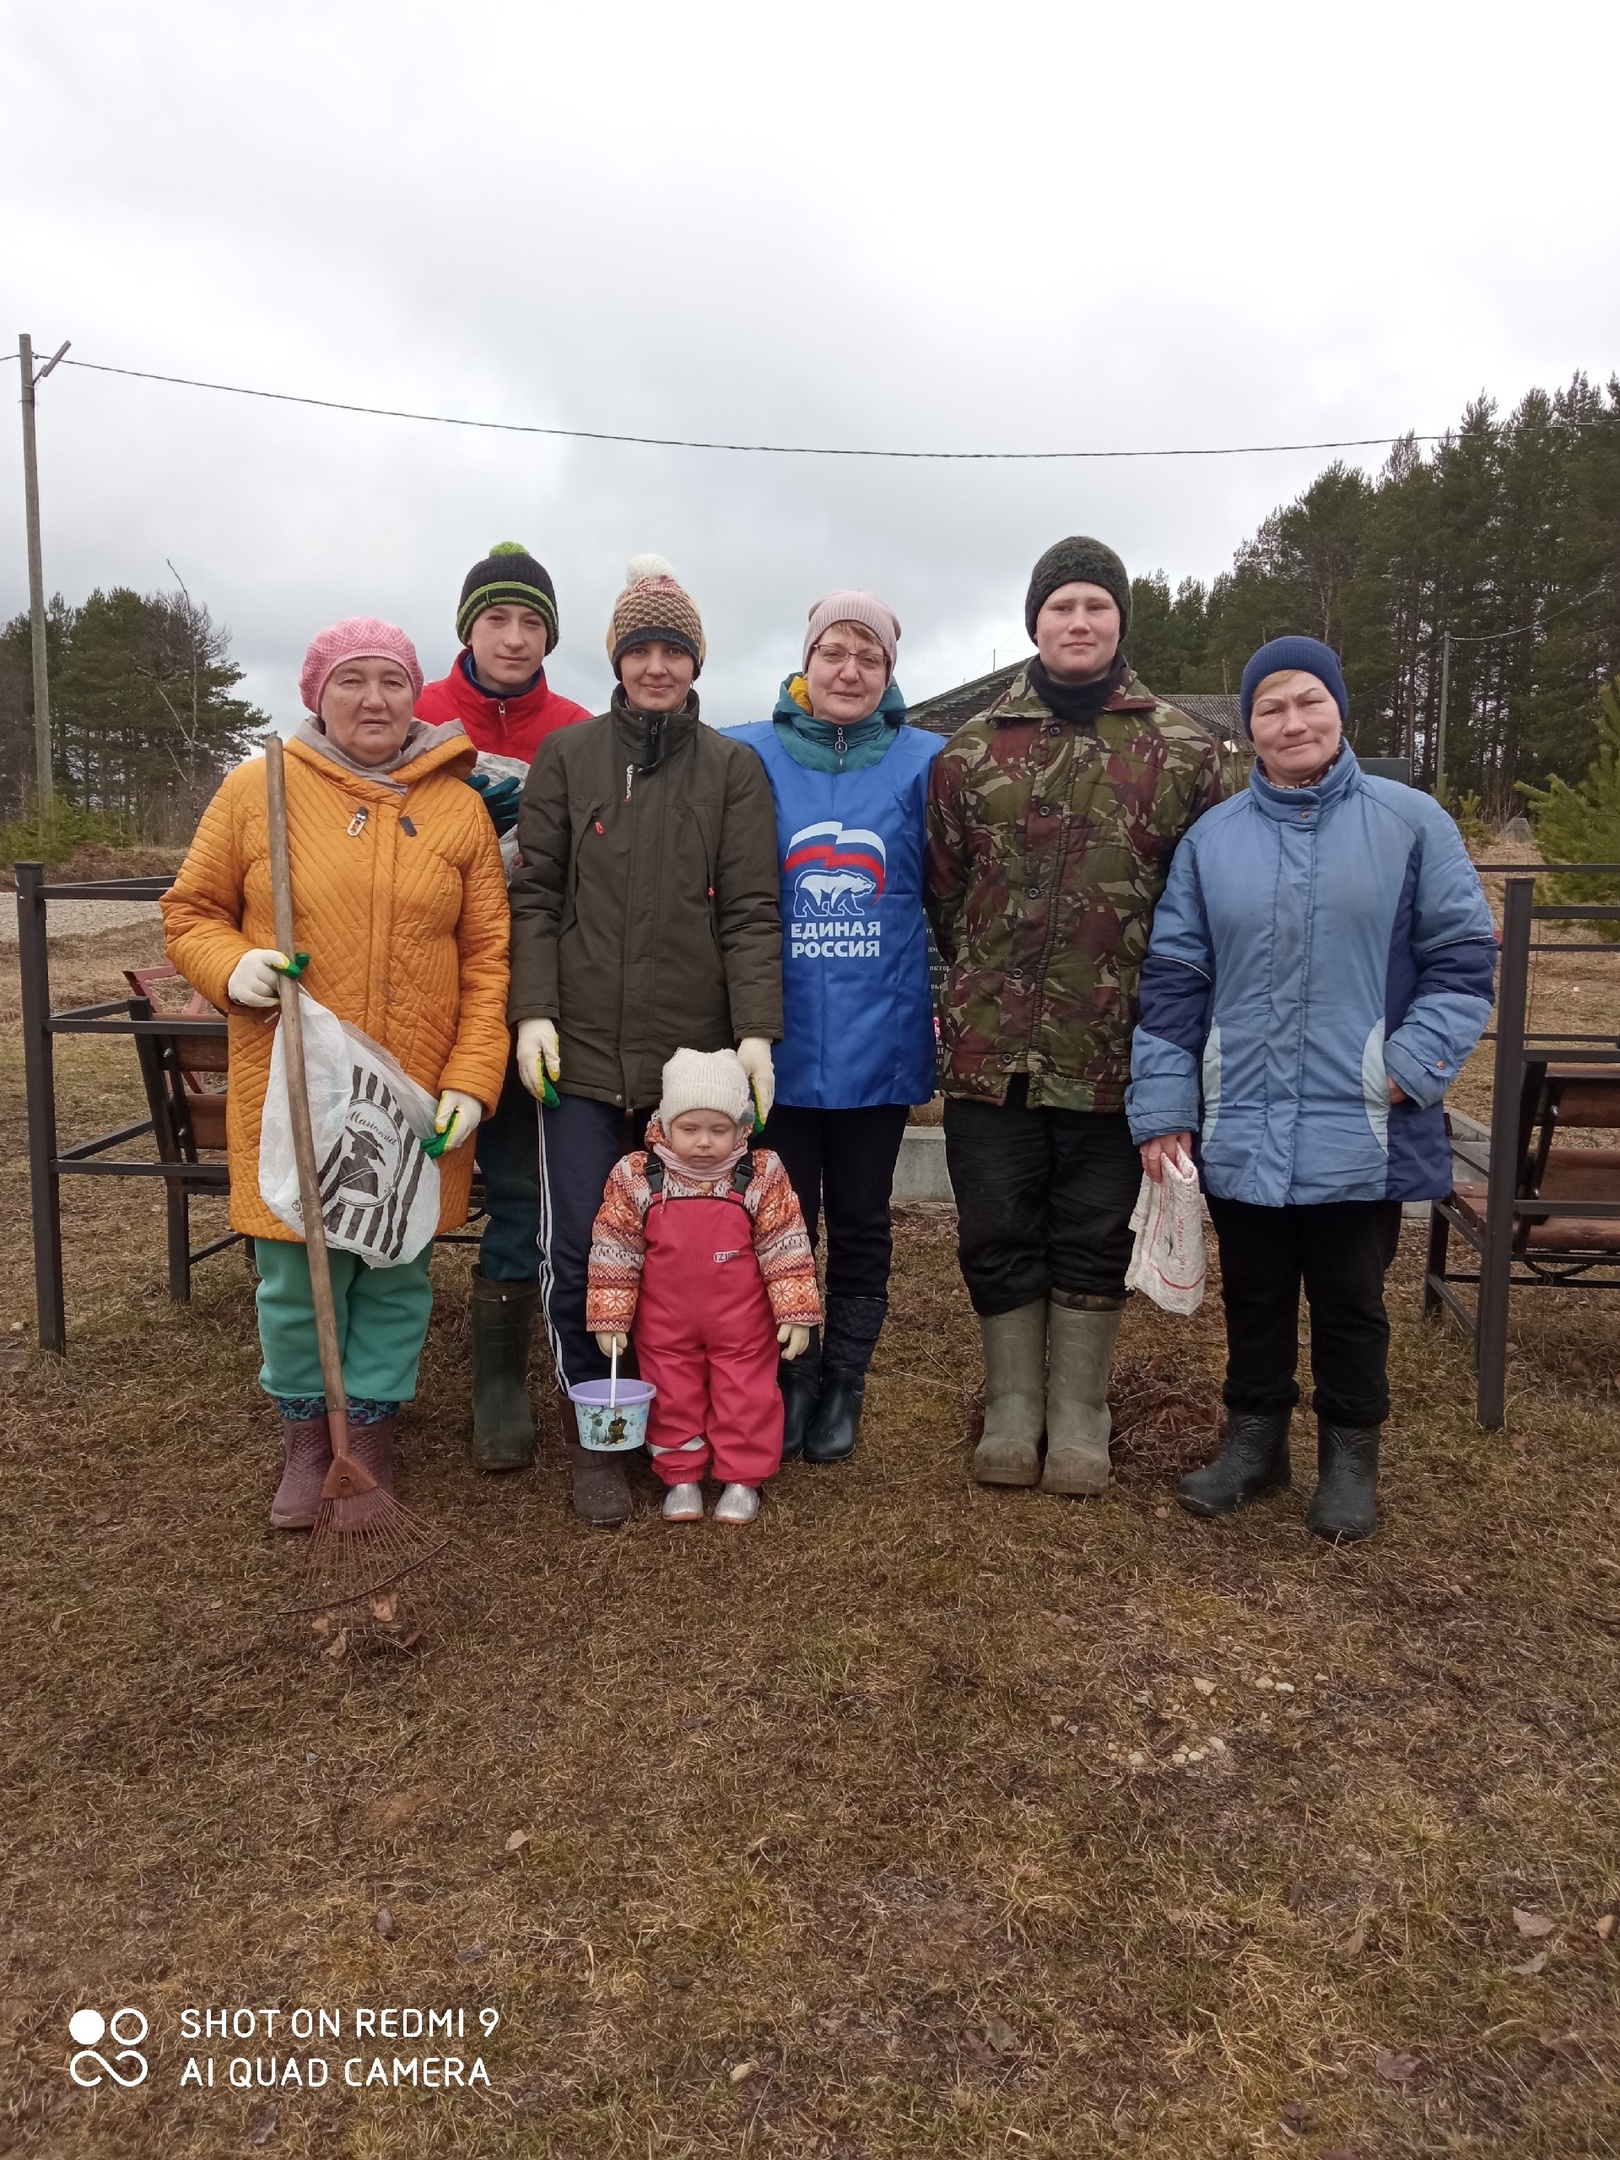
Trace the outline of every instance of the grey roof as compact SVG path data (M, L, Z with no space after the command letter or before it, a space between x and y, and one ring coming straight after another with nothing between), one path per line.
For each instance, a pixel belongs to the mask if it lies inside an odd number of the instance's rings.
M1026 662L1020 661L910 705L907 716L911 724L948 736L970 718L983 711L1010 686ZM1242 741L1240 701L1236 694L1170 693L1165 699L1217 740Z

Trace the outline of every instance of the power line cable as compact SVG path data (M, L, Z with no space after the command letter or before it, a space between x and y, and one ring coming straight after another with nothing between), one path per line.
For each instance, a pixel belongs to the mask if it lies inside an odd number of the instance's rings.
M1405 440L1428 443L1444 440L1443 435L1405 433L1370 438L1186 448L995 451L915 450L658 437L620 432L496 421L388 408L120 367L78 359L64 359L60 365L111 375L319 409L475 430L572 440L729 453L936 462L1039 462L1233 456L1391 446Z

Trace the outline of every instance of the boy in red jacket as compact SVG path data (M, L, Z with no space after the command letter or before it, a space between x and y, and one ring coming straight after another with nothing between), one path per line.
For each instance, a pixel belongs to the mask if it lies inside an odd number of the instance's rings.
M640 1375L658 1390L649 1411L648 1444L655 1472L667 1488L663 1514L671 1522L701 1520L704 1510L700 1479L711 1465L725 1486L714 1519L740 1525L755 1520L761 1483L780 1467L784 1416L775 1366L802 1354L821 1316L814 1261L799 1203L778 1156L750 1146L753 1106L748 1078L734 1050L704 1053L682 1048L664 1066L661 1106L647 1128L647 1146L614 1165L594 1227L588 1274L587 1323L604 1355L622 1354L633 1331Z
M558 612L551 575L524 547L511 542L498 544L466 576L455 622L462 648L447 677L424 687L416 706L416 717L438 724L458 719L481 756L471 781L485 797L511 874L518 803L528 766L546 735L590 717L584 708L550 690L543 663L558 641ZM538 1301L540 1197L536 1106L519 1081L513 1061L495 1114L481 1122L475 1140L477 1165L484 1179L487 1219L472 1287L473 1460L486 1471L519 1468L534 1460L535 1429L525 1380Z

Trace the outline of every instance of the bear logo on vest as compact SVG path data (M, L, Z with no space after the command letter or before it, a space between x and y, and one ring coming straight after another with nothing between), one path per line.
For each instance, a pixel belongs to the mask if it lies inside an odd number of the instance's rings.
M877 957L882 925L876 913L886 884L886 848L881 836L870 830L846 827L834 819L807 826L791 836L783 864L784 879L791 885L791 959Z

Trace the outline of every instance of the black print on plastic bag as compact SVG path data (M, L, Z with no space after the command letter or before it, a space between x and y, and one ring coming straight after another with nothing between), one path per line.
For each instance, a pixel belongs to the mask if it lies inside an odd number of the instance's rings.
M351 1094L340 1139L318 1168L324 1223L329 1237L381 1261L397 1261L403 1248L413 1203L428 1160L385 1078L356 1064L351 1069Z

